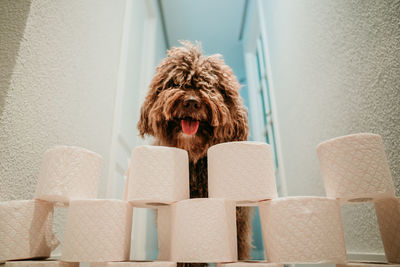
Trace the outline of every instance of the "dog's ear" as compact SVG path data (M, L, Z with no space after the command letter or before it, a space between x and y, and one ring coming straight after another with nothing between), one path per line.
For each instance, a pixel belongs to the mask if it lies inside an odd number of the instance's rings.
M141 137L144 137L144 135L154 135L154 132L151 126L149 115L150 117L150 112L154 104L155 98L156 100L156 96L150 89L150 91L146 97L144 102L141 107L140 114L140 118L137 125L138 130Z
M231 101L226 101L230 112L231 119L227 126L231 129L228 130L229 141L244 141L248 140L249 130L248 119L247 114L247 110L243 103L243 102L237 90L238 89L228 89L228 91L235 91L227 94Z
M242 100L238 94L239 101L233 104L234 105L230 108L233 126L232 124L232 141L244 141L248 140L249 130L247 111L243 103L242 104Z
M223 97L226 104L230 112L230 118L222 128L221 130L220 137L225 141L244 141L248 139L249 132L249 128L247 114L247 110L243 103L241 96L239 95L240 85L231 68L225 64L220 55L209 56L208 59L213 69L213 73L215 73L218 81L216 85L215 85Z

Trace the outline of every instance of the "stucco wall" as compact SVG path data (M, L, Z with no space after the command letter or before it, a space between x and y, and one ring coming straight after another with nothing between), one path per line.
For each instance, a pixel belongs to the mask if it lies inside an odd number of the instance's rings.
M317 144L332 137L361 132L373 132L382 135L398 196L400 194L400 14L400 1L346 0L321 1L317 0L287 1L262 0L264 7L276 100L287 185L289 195L325 195L315 149ZM346 243L348 252L383 253L382 246L372 205L362 205L343 208Z
M122 25L124 12L125 0L110 1L100 0L73 1L67 0L53 1L31 0L1 0L0 5L0 161L0 201L16 199L29 199L33 197L43 151L54 145L60 144L81 146L101 154L104 159L103 173L100 186L99 198L105 196L105 177L110 147L115 91L116 86ZM57 210L55 226L59 236L65 218L65 210Z

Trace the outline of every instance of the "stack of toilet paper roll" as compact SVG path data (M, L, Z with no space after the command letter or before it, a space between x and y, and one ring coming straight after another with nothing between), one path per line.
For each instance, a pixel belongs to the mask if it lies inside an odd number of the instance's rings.
M399 262L399 248L400 202L394 195L394 189L381 138L372 134L359 134L328 140L317 147L327 197L277 197L273 155L268 144L256 142L233 142L214 145L208 151L208 180L209 198L189 199L189 165L187 152L177 148L154 146L141 146L134 149L128 169L124 200L96 199L102 157L85 149L75 147L59 146L46 151L42 164L34 200L4 202L0 204L0 261L7 261L7 267L27 266L25 261L9 261L13 260L48 257L57 244L51 228L54 205L69 207L62 250L61 261L33 261L32 266L76 266L76 262L91 262L93 267L113 266L128 267L155 266L176 266L176 262L198 263L215 262L220 266L251 266L280 267L286 263L324 263L347 264L345 245L340 208L341 203L364 201L374 201L386 254L389 262ZM130 239L133 207L156 207L158 212L159 261L129 261ZM238 262L236 212L238 206L259 206L264 245L268 262Z
M79 147L67 146L57 146L48 150L44 154L37 185L34 200L4 202L0 204L0 261L7 261L7 266L77 266L77 262L89 260L97 261L108 260L127 260L130 246L131 218L132 210L128 202L116 200L97 200L97 187L100 175L102 159L98 154ZM48 258L51 252L59 243L52 231L52 223L54 206L68 207L67 225L64 236L61 261L15 261L10 260L41 258Z
M376 213L387 260L392 263L400 263L400 207L399 198L396 198L394 186L387 160L382 139L379 135L368 133L363 133L339 137L324 142L318 145L317 150L326 191L328 196L336 199L343 205L356 202L374 202ZM366 265L351 265L354 266L372 266L370 263Z
M53 233L52 226L54 206L68 206L73 199L82 198L95 198L97 195L97 185L99 177L102 160L100 156L83 148L66 146L57 146L46 151L43 158L35 194L34 200L9 201L0 203L0 262L23 259L42 258L48 258L53 250L58 246L59 242ZM39 263L44 265L63 266L67 266L52 260L51 264L47 262ZM18 262L8 263L8 265L14 266L18 266Z

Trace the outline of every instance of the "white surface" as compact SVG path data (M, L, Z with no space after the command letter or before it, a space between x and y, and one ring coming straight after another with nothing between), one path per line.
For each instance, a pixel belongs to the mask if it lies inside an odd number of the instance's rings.
M271 71L274 79L275 95L281 142L289 195L325 195L317 160L316 145L321 142L337 136L360 132L373 132L382 135L397 193L400 193L400 107L399 103L400 95L399 39L400 35L399 20L400 6L398 1L344 0L327 1L309 0L292 1L288 0L263 0L269 48L271 59ZM353 253L383 253L383 249L374 213L369 209L353 206L343 208L343 215L347 251Z
M29 199L33 197L42 158L45 150L58 144L82 146L103 156L105 165L100 179L99 196L104 198L106 189L105 177L108 172L107 165L109 159L115 90L117 82L117 71L121 39L122 23L125 4L124 0L109 1L105 0L71 1L43 1L39 0L25 1L5 0L0 5L0 173L0 201L15 199ZM65 216L58 216L55 220L55 229L60 240L65 220Z
M264 15L260 6L260 1L250 1L248 9L247 18L245 25L245 33L243 42L245 62L248 86L249 106L249 115L251 130L250 132L252 140L259 141L265 141L265 132L264 117L262 105L262 100L260 99L258 70L258 60L256 55L257 49L262 49L264 53L266 68L263 74L269 89L270 105L270 115L269 120L274 124L274 131L275 145L278 167L275 171L278 180L277 187L279 196L287 196L287 184L285 176L284 164L282 152L282 148L279 131L280 128L278 119L275 95L274 77L271 72L270 57L264 23L265 21ZM267 128L268 134L271 135L271 123ZM264 47L260 45L260 40L263 40ZM273 141L273 138L268 139Z
M126 1L123 23L123 29L121 49L119 57L118 78L114 111L114 118L112 128L109 168L109 175L107 185L107 197L121 199L124 191L125 181L124 175L128 167L132 149L136 146L148 143L140 138L136 127L139 117L141 104L148 89L148 85L158 63L164 56L166 51L161 22L156 0L149 1ZM151 210L135 209L133 218L134 224L132 234L132 245L131 258L137 260L155 258L157 241L154 235L156 230L152 219L154 215Z

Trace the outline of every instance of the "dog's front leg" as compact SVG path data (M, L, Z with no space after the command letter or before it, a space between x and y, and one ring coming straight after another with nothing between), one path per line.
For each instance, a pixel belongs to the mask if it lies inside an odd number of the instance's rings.
M177 266L180 267L205 267L209 265L206 263L178 263Z
M250 207L236 207L237 232L238 252L238 260L246 260L250 259L250 251L252 247L252 227L251 223L253 217L254 209Z

